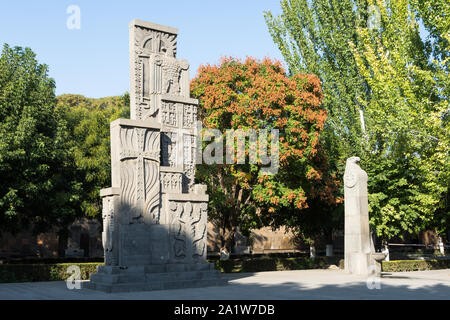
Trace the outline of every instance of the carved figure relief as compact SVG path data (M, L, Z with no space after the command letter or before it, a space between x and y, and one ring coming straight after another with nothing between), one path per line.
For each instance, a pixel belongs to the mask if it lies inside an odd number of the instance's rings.
M180 64L174 59L161 59L157 60L157 64L161 64L162 74L162 93L175 94L180 94L180 88L181 68Z
M204 257L206 252L206 229L207 203L201 203L181 202L171 201L169 204L169 211L172 230L171 237L171 248L173 257L178 260L191 259L196 260L200 257Z
M189 70L189 65L186 60L182 60L166 56L156 55L153 58L155 66L154 70L153 85L153 92L156 93L177 95L181 95L181 82L182 72Z
M102 242L104 250L104 257L106 265L117 265L117 260L115 255L115 251L117 250L114 246L114 239L116 227L115 226L116 222L114 210L114 202L113 204L114 197L103 197L103 204L102 213L103 223Z
M195 224L192 231L193 232L192 241L192 253L194 260L198 260L200 258L206 258L206 244L207 222L206 220L207 216L207 203L198 203L194 205L193 218L193 224Z
M183 204L175 202L170 202L169 207L171 218L171 225L172 231L170 239L171 243L171 250L173 251L173 255L175 259L184 259L186 256L186 243L187 239L186 238L187 234L186 229L186 216L184 216L184 211Z

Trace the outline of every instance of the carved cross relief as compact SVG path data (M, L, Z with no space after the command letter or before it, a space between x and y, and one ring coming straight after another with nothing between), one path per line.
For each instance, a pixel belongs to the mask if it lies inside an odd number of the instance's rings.
M122 147L119 155L121 163L122 206L128 206L129 212L130 223L158 223L159 213L159 138L159 132L143 128L129 128L125 127L121 129L121 143Z

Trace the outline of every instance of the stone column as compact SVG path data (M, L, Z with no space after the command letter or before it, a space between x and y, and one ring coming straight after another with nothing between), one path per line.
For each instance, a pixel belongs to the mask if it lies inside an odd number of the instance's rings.
M368 178L367 173L360 168L359 163L360 159L357 157L352 157L347 159L344 178L345 214L345 271L353 274L364 275L371 273L370 267L371 263L371 242L369 226L367 184Z

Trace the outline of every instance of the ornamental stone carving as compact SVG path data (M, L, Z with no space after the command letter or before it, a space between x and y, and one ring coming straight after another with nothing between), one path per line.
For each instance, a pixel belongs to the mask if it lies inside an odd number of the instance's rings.
M195 122L197 118L198 100L189 98L189 63L185 60L176 58L177 29L134 19L130 25L130 119L117 119L111 123L111 188L101 189L103 226L102 240L105 257L105 262L84 286L109 292L159 289L227 284L212 265L206 262L207 193L206 186L194 184L196 140ZM180 281L180 272L190 272L186 275Z

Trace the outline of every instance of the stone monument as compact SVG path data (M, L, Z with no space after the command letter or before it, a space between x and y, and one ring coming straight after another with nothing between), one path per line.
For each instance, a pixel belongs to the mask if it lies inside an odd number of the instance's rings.
M166 289L223 285L227 283L213 265L206 262L207 214L208 196L206 192L206 185L194 184L197 131L196 126L198 101L189 97L189 63L185 60L176 58L177 44L177 29L134 19L130 24L130 97L131 119L119 119L111 123L111 145L112 187L100 191L103 202L103 228L104 266L100 266L87 284L88 288L111 292Z
M346 162L344 177L345 220L345 235L344 244L345 258L344 256L345 271L353 274L362 275L381 274L381 265L380 261L384 259L385 253L376 253L375 250L369 227L368 202L368 198L367 185L368 177L366 172L359 167L360 157L350 157Z

